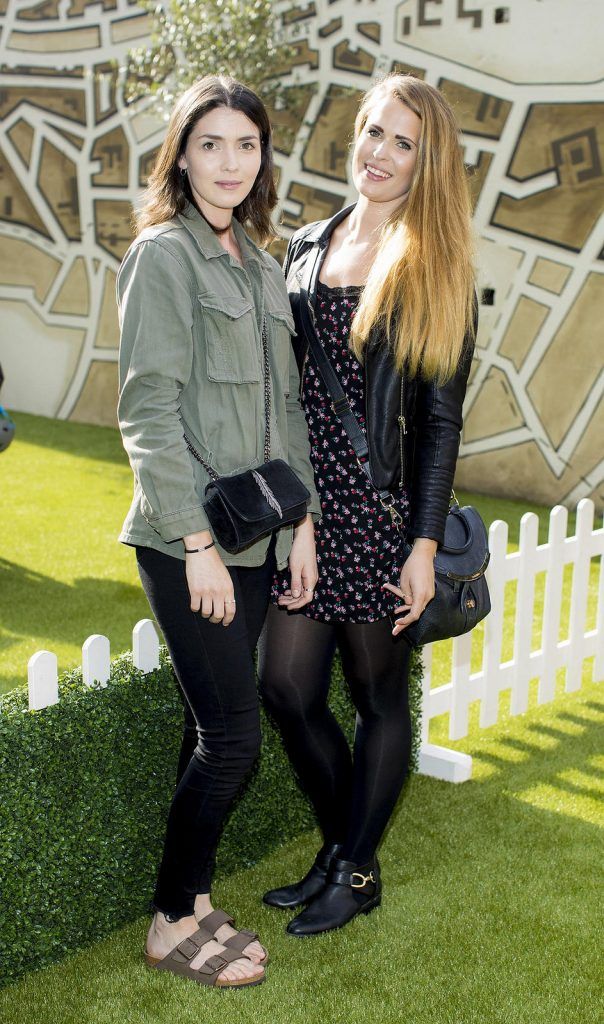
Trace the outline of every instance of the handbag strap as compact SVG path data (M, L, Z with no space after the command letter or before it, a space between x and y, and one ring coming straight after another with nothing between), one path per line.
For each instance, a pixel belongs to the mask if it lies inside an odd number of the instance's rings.
M263 454L265 463L270 461L271 437L270 432L271 400L271 383L267 333L266 324L266 315L263 311L262 328L263 370L265 415L265 433ZM187 448L194 457L204 468L213 481L220 480L220 476L199 453L185 433L184 440Z
M325 351L318 335L314 308L310 296L315 294L321 262L321 246L315 245L306 260L299 279L300 291L300 310L304 334L331 399L333 410L340 421L348 437L359 465L373 487L377 491L381 505L390 514L394 527L402 532L404 524L402 517L395 506L394 497L389 490L377 488L372 480L367 439L352 409L348 399Z

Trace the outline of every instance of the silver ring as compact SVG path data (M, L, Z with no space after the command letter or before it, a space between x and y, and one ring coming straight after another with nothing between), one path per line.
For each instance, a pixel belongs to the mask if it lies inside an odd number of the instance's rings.
M233 599L225 599L225 604L231 604L235 605L236 603L237 602Z
M314 592L314 588L304 588L304 592L307 593L312 593Z

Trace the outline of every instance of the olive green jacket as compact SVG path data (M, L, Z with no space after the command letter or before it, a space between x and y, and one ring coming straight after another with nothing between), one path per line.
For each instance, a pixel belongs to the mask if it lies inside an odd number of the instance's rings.
M169 222L144 230L127 251L117 277L117 291L121 332L119 370L120 386L118 412L121 434L134 474L134 497L119 539L126 544L148 546L184 560L182 536L211 528L202 505L209 474L187 449L184 434L218 475L230 475L263 462L264 454L265 408L263 377L262 321L265 314L272 388L271 457L286 459L311 493L310 512L318 519L321 509L310 464L307 425L299 400L299 378L290 338L295 331L284 279L278 263L255 245L235 219L232 225L243 256L243 267L227 252L191 203L184 212ZM218 549L227 564L253 566L263 563L270 538L264 537L236 556ZM285 566L293 538L293 527L284 527L278 533L276 554L279 567Z

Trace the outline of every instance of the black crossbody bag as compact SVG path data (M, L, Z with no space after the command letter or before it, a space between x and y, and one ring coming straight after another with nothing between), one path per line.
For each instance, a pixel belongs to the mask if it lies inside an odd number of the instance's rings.
M478 511L472 506L460 507L454 497L446 519L443 543L439 546L434 560L435 580L435 595L418 620L407 627L402 634L410 645L419 646L463 634L469 631L490 612L491 604L485 573L490 559L487 531ZM390 491L376 488L371 477L367 439L352 410L346 395L321 343L317 330L310 295L314 294L320 266L320 252L317 247L315 252L307 261L299 278L301 318L305 336L331 398L333 407L350 441L359 465L376 491L383 508L388 511L396 529L404 535L403 521L394 504L394 498ZM405 560L411 552L411 547L405 540L403 546Z
M301 520L306 514L310 496L309 491L284 459L270 459L270 434L271 388L266 322L263 318L262 334L264 373L265 425L264 462L255 468L229 476L219 476L200 454L185 433L184 440L193 457L201 463L211 479L205 490L206 499L203 505L215 538L223 549L233 554L237 554L263 536L285 525Z

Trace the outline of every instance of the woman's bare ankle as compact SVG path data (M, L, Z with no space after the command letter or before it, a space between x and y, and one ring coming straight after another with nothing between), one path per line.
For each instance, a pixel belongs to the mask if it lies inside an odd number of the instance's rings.
M194 910L194 914L197 920L200 920L214 910L211 901L211 896L208 892L204 894L197 894L195 898Z
M171 942L171 948L184 938L190 936L197 928L197 923L194 915L188 915L175 921L169 921L163 912L156 911L150 926L149 933L149 939L158 942L163 945Z

